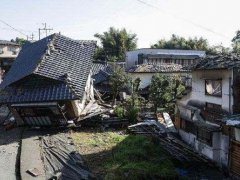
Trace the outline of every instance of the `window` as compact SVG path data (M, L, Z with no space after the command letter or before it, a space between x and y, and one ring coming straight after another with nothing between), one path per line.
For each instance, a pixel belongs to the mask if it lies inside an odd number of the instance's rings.
M212 146L212 136L211 132L208 131L202 128L198 128L197 133L197 139L201 142L202 142L210 146Z
M17 48L9 46L7 47L8 51L14 52L16 49Z
M219 111L220 109L221 111L221 105L212 103L206 102L206 108Z
M221 97L222 95L222 81L220 80L205 80L205 94L208 95Z
M196 134L196 130L193 122L186 120L185 120L181 118L180 124L180 128L189 133Z

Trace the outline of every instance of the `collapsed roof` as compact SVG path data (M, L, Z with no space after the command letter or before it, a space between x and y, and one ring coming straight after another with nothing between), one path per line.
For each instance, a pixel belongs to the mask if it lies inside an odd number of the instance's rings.
M98 72L106 67L106 63L102 61L94 61L92 64L92 68L91 66L92 71L92 75L94 75L98 73L100 73Z
M236 56L232 55L216 55L214 56L208 56L202 59L196 63L187 67L188 69L197 70L205 70L222 69L231 69L235 67L240 67L240 58Z
M106 65L101 69L97 72L99 73L94 74L92 77L94 81L94 84L97 84L102 82L105 81L109 80L114 71L113 70L113 66L111 64L107 64L109 65Z
M81 99L84 93L86 84L91 68L92 61L96 46L95 41L77 41L58 34L53 34L38 41L24 45L18 56L0 86L2 93L1 101L6 103L15 102L29 102L62 100Z
M182 66L183 65L175 64L171 64L163 63L161 64L146 64L136 65L129 69L128 72L133 73L162 73L166 72L164 73L175 72L188 72L188 70L184 70Z

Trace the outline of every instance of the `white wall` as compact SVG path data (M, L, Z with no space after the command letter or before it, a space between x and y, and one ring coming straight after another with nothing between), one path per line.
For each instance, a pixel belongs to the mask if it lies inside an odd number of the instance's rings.
M220 132L213 132L212 145L212 146L207 145L197 140L197 139L196 135L189 133L186 132L180 129L179 130L179 134L184 141L190 146L196 150L196 151L210 159L219 164L219 166L227 167L228 163L228 155L229 141L229 137L225 135L224 135Z
M230 82L232 85L232 70L206 70L202 71L198 70L199 71L193 71L192 74L192 90L189 96L182 99L183 100L178 101L184 104L185 104L190 100L198 100L203 102L207 102L221 105L223 109L229 111L229 96L231 96L231 107L232 109L233 102L233 98L231 94L229 94L229 78L231 78L231 82ZM207 95L205 95L205 79L212 79L222 78L222 97L218 97Z

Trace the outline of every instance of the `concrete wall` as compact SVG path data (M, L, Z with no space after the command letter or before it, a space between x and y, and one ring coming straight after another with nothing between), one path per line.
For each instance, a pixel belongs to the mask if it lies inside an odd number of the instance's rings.
M179 134L184 141L198 152L203 155L217 163L218 165L223 167L227 167L228 163L228 155L229 141L229 137L225 135L224 135L220 132L213 132L212 137L212 146L205 144L198 140L197 139L196 135L189 133L186 132L180 129L179 130Z
M187 104L189 100L195 100L200 101L204 103L207 102L221 105L226 111L230 111L229 108L229 102L232 108L233 102L233 98L229 90L229 85L232 85L232 70L207 70L203 71L196 71L192 72L192 90L190 94L181 99L178 103L185 105ZM227 167L228 163L229 140L229 136L222 134L222 132L213 132L212 137L212 147L197 140L196 136L179 129L179 133L183 140L193 147L196 150L210 159L216 162L223 167ZM205 95L205 79L217 79L222 78L222 97L217 97ZM181 110L181 107L179 106L181 111L186 114L187 118L190 115L188 110ZM232 100L229 101L229 95Z

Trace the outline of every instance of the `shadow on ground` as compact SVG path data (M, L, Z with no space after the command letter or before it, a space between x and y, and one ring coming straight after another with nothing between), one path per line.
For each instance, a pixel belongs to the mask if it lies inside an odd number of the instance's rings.
M97 136L102 132L98 130L96 135L96 130L88 130L79 130L73 133L73 135L79 134L79 141L75 139L74 141L79 150L80 153L92 172L100 179L177 179L181 178L186 179L227 179L218 168L211 164L196 162L180 162L172 157L169 153L164 150L155 138L148 137L137 135L124 135L125 137L120 141L110 148L106 145L106 147L101 147L101 144L108 144L111 140L105 136L99 140ZM85 143L84 134L81 140L81 133L91 134L90 138L97 139L97 142L93 141ZM101 133L104 133L108 134L108 130ZM117 131L118 134L122 132ZM104 143L104 137L106 141Z

